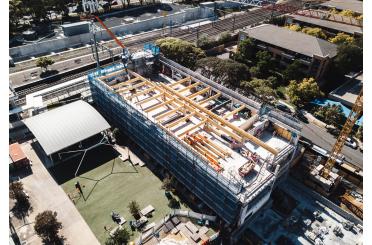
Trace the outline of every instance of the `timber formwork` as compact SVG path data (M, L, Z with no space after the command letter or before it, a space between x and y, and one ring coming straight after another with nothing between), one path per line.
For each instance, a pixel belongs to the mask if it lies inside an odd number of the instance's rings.
M100 111L107 119L116 125L157 162L172 173L176 178L179 181L193 193L206 203L222 218L229 223L233 223L239 213L241 204L236 196L241 190L242 186L238 184L234 183L227 179L210 167L206 161L202 159L184 143L172 135L166 130L161 128L131 105L120 95L114 92L105 84L91 76L89 80L91 87L93 100Z
M206 127L215 132L222 132L228 135L235 141L239 143L248 140L264 148L275 156L278 154L277 150L272 148L253 136L228 122L226 118L245 108L241 106L224 116L218 116L211 112L203 106L207 101L219 97L221 93L210 94L212 89L204 84L203 88L186 96L180 93L202 84L198 83L191 83L191 79L187 77L168 85L152 82L131 71L126 72L119 70L108 75L92 74L88 75L92 93L92 97L99 111L111 122L117 126L158 163L173 174L181 183L206 204L220 217L229 224L235 224L239 218L243 204L239 196L243 189L243 184L235 179L227 177L214 168L210 158L205 151L209 152L206 147L193 148L186 138L190 132L198 127ZM170 128L188 120L192 115L201 120L190 131L177 134L171 132ZM272 174L269 181L258 188L262 191L250 194L255 197L251 200L252 204L259 202L260 197L270 192L270 186L274 179ZM159 107L172 105L171 109L162 114L149 117L147 114ZM165 114L171 115L177 113L182 116L178 119L165 124L161 121ZM113 86L108 85L116 76L129 76L125 81L117 82ZM162 102L146 108L140 105L158 98ZM192 98L202 94L208 94L204 100L196 102ZM184 88L177 90L173 89L173 85L186 83ZM217 155L221 153L220 157L229 152L214 151L208 155ZM148 98L138 100L138 96L147 94ZM202 140L197 134L194 139Z

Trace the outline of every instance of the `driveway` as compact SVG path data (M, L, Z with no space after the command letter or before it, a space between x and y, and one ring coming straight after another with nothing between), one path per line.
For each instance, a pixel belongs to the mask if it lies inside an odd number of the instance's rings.
M25 177L21 180L24 185L24 188L29 195L33 210L27 219L31 223L31 227L36 215L41 212L47 210L57 211L57 219L62 223L63 227L60 233L66 239L64 244L79 245L99 245L98 241L83 218L60 186L55 181L41 162L31 146L29 141L21 145L22 148L26 155L33 163L32 169L33 173ZM27 240L27 244L40 244L40 239L35 239L35 235ZM17 228L20 233L22 228L16 227ZM28 230L33 232L30 226Z

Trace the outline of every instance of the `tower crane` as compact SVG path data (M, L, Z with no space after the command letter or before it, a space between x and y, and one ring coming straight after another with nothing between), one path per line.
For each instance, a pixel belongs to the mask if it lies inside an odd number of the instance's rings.
M354 125L358 119L360 117L363 110L363 90L362 88L356 100L340 133L338 137L336 142L333 147L329 157L326 162L324 167L321 172L322 177L324 178L328 178L329 174L333 167L335 163L337 158L341 152L343 146Z
M318 168L312 171L312 174L316 181L322 186L325 191L329 193L332 187L336 186L339 182L340 176L332 172L332 168L333 168L339 156L347 138L352 130L353 127L358 119L361 115L363 110L363 88L362 88L355 102L339 135L334 145L333 146L328 158L324 166L320 165L318 166L322 168ZM360 74L359 72L355 77Z
M122 51L121 60L124 65L125 68L127 69L129 61L130 61L131 55L128 49L116 36L105 24L98 16L94 16L94 17L107 32L116 43L123 49Z

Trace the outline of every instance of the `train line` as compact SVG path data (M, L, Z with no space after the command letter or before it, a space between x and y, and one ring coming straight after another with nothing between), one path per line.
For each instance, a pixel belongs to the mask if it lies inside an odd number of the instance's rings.
M263 8L233 16L197 27L191 28L174 27L171 32L169 27L151 32L151 34L143 34L139 40L131 37L125 40L125 44L129 49L134 50L142 47L145 43L152 42L163 36L170 36L170 31L172 37L177 37L187 41L194 41L201 35L214 36L228 30L237 29L257 23L266 20L268 17L280 15L283 13L269 11ZM44 78L44 81L36 82L27 87L15 89L19 97L16 101L16 105L20 105L25 104L25 95L53 86L66 82L79 77L84 76L96 69L94 66L95 62L86 66L86 70L81 71L71 74L57 76L55 80L50 81ZM112 48L117 59L121 51L120 47ZM109 57L103 63L102 67L113 64Z

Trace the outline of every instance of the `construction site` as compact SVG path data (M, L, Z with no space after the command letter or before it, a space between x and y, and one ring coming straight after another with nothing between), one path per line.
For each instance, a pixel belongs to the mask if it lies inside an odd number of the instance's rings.
M85 67L82 74L64 83L58 80L47 80L34 87L24 81L20 90L9 87L10 122L11 138L22 138L21 150L26 150L25 160L34 162L35 176L41 172L50 179L56 189L64 190L58 195L68 204L57 211L70 210L86 227L89 244L102 243L117 236L128 218L131 230L131 244L212 244L215 238L223 244L349 244L353 241L360 245L363 231L363 169L347 159L342 151L344 145L352 145L351 135L354 126L363 113L363 88L356 95L350 111L333 141L321 139L332 148L325 150L309 137L331 136L326 127L314 129L317 121L302 123L299 114L309 119L308 115L287 100L270 101L260 96L242 93L242 89L221 82L213 75L205 78L199 68L189 69L181 60L173 61L149 37L129 49L117 32L99 17L91 15L90 42L94 69ZM245 0L238 2L255 6L248 30L259 43L258 48L274 51L281 42L271 44L273 31L274 25L257 19L266 15L284 20L284 13L297 13L300 17L314 2L281 1L271 5L261 1ZM274 29L282 34L285 45L276 51L285 58L291 53L291 63L296 58L306 62L315 57L317 52L311 52L306 57L293 46L303 43L303 37L318 44L319 40L302 33L286 42L284 37L295 32L276 25ZM239 15L231 14L231 21L223 17L219 26L211 16L205 27L210 24L215 29L231 29L236 38L239 25L247 26L243 20L251 11ZM101 42L96 36L98 30L118 45L108 48L112 61L102 63ZM139 219L126 209L135 198L143 208ZM198 47L200 22L181 30L190 35L195 32ZM211 15L216 4L210 2L201 4L202 10ZM224 44L224 52L238 47L241 35L228 46ZM24 180L32 195L37 177ZM255 35L261 27L267 39ZM119 225L113 228L108 214L112 210L111 219ZM181 40L194 41L190 37L180 35ZM74 228L71 237L79 245ZM167 181L172 182L172 191L166 188ZM166 29L163 22L160 37ZM15 169L18 161L11 159ZM44 190L37 190L39 195L44 195ZM178 207L169 204L176 200ZM320 11L329 6L318 6ZM172 37L172 24L168 30ZM114 214L119 218L119 222L114 220ZM326 39L321 42L331 45ZM361 72L351 75L357 77ZM81 189L80 180L86 197Z
M161 57L149 62L149 56L158 54L148 49L147 55L141 55L142 59L132 62L132 70L119 65L101 70L88 76L92 92L92 98L97 108L108 121L116 126L140 147L160 167L170 173L220 217L233 234L239 231L247 222L268 200L273 188L286 173L291 161L296 154L297 144L301 126L295 122L273 111L266 111L262 105L246 98L201 76L174 62Z

